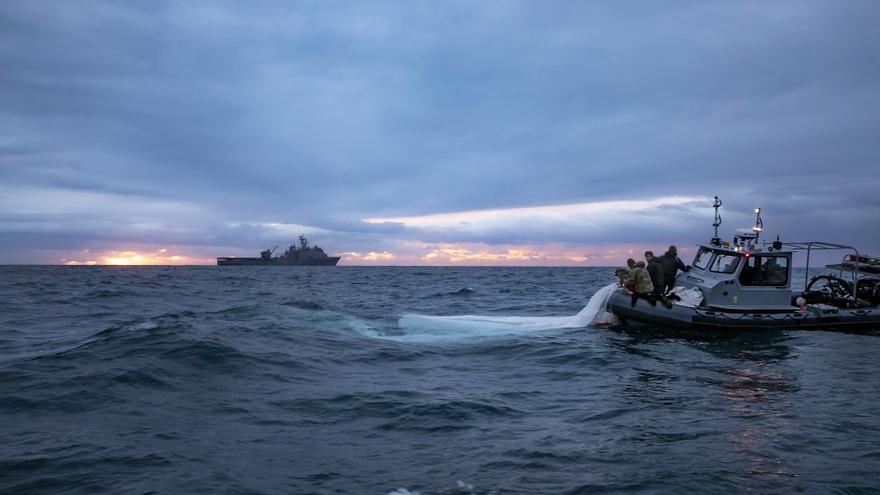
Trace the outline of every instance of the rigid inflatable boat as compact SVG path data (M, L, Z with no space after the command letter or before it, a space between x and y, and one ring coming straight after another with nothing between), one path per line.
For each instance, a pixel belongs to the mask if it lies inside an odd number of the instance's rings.
M653 304L644 298L636 298L634 305L632 294L628 289L620 288L608 299L607 310L616 316L622 325L707 331L759 330L788 328L838 330L880 330L880 259L862 255L852 246L819 241L799 242L758 242L763 228L760 209L756 209L756 225L749 231L739 231L730 242L722 242L718 235L720 201L715 197L715 237L706 245L700 245L688 271L679 273L674 288L670 293L671 307L659 303ZM840 264L826 265L831 272L809 278L810 254L822 250L836 250L849 251ZM792 291L792 259L795 252L806 253L807 267L803 291Z

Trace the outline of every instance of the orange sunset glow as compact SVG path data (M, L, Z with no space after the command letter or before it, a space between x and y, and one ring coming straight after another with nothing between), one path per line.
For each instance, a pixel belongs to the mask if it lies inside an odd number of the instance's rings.
M124 266L147 265L203 265L214 264L215 260L211 258L203 258L181 254L172 254L166 247L151 251L136 251L132 250L118 251L113 250L94 253L88 250L81 252L77 259L64 258L60 261L65 265L72 266L88 266L101 265Z
M665 247L626 245L602 246L520 245L510 245L496 246L474 243L453 244L403 243L398 252L343 252L342 263L348 265L417 265L450 266L612 266L624 264L626 259L630 257L641 259L645 250L650 249L657 253L665 252ZM691 252L690 247L681 247L680 252L686 256Z

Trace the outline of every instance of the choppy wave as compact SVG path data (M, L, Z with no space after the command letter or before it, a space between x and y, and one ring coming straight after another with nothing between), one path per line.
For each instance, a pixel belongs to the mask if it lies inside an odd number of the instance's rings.
M614 277L609 269L308 268L228 270L216 267L128 268L0 267L0 493L387 493L397 491L427 495L564 493L703 492L708 485L722 492L873 492L880 434L876 356L880 353L880 340L873 336L806 332L781 332L710 340L667 335L663 330L600 330L589 326L608 317L601 310Z
M457 290L449 292L440 292L432 294L429 298L456 296L470 296L476 294L476 290L468 287L464 287Z

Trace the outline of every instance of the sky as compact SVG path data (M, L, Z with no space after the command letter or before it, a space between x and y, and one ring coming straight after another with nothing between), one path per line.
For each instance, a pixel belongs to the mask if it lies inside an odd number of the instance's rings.
M0 3L0 264L210 264L216 256L253 255L270 246L293 244L300 232L348 265L619 265L633 253L678 244L686 257L712 236L712 197L722 197L722 237L752 225L755 207L762 207L766 234L791 241L822 240L856 245L864 252L880 254L880 13L877 1L605 2L571 1L253 1L122 2L6 0Z

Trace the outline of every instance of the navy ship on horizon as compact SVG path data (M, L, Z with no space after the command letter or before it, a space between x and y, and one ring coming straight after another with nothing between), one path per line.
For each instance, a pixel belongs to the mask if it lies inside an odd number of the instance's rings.
M292 245L282 255L273 257L272 254L277 247L262 251L259 258L245 257L217 257L217 266L335 266L340 261L340 256L333 257L327 256L323 249L317 246L310 246L304 235L299 235L300 246Z

